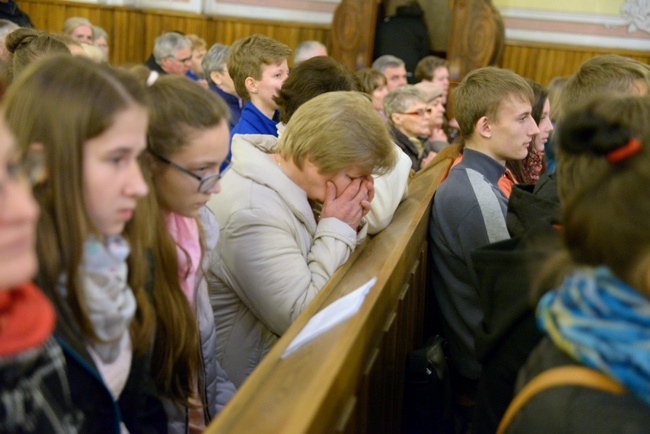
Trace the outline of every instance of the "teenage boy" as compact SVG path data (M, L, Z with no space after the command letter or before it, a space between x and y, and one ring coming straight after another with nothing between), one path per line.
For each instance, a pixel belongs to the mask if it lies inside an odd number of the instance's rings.
M465 77L454 93L455 112L465 144L462 162L450 170L448 177L437 190L432 207L429 232L432 239L431 250L433 261L433 288L442 317L443 329L449 343L452 368L470 396L481 371L481 367L475 355L474 338L483 315L477 290L470 254L474 249L509 238L506 223L507 198L498 187L498 181L504 174L506 160L520 160L524 158L535 134L539 131L531 115L534 96L531 88L524 79L511 71L490 67L486 67L472 72Z
M237 94L247 102L243 109L238 123L231 132L231 139L236 134L261 134L278 136L276 125L278 121L277 116L277 106L274 100L289 73L287 60L291 54L291 50L285 45L271 38L261 35L253 35L234 42L230 49L227 62L228 71L234 83Z

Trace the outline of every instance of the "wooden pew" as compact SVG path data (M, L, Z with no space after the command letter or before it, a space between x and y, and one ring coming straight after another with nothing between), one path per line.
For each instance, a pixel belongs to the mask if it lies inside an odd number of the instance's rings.
M406 355L423 343L423 324L427 267L427 231L432 195L452 162L451 158L439 160L412 179L408 198L400 205L390 226L358 248L278 342L258 367L246 381L226 408L208 428L206 433L323 433L338 432L361 433L401 433ZM357 288L375 275L378 281L366 298L361 310L352 318L332 329L285 359L279 358L287 346L313 315L334 301Z

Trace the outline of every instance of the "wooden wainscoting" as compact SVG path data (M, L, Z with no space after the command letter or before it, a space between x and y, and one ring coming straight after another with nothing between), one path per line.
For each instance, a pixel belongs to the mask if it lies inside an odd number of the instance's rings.
M177 30L186 33L194 33L204 38L210 45L216 42L230 44L236 39L258 33L272 37L286 44L293 49L303 40L318 40L330 47L330 27L326 25L256 20L228 17L214 17L178 12L107 6L56 0L18 0L18 4L31 18L37 28L52 32L59 32L65 19L72 16L81 16L102 27L109 33L111 52L111 63L117 65L142 63L151 53L155 38L164 31ZM512 41L506 40L501 65L546 86L553 77L572 74L587 59L604 53L614 53L633 58L650 65L650 51L636 51ZM365 53L361 58L350 55L350 66L365 62L371 63Z
M74 16L86 17L94 24L104 28L109 33L110 60L113 65L142 64L152 52L154 41L157 36L166 31L178 31L188 34L196 34L205 39L209 46L217 42L229 45L237 39L258 33L274 38L286 44L293 50L303 40L318 40L329 46L330 29L328 25L301 23L254 20L244 18L218 17L187 13L100 5L52 0L19 0L18 5L30 16L36 28L55 33L60 31L66 18Z
M550 80L557 76L572 75L583 62L593 57L604 54L617 54L635 59L646 64L650 64L650 50L645 52L619 49L605 49L565 45L557 45L526 42L506 41L503 58L501 66L512 70L525 77L533 80L545 86L549 84Z

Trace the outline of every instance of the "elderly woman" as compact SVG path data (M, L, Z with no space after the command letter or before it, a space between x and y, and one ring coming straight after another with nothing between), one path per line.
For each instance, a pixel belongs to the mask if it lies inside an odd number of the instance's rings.
M91 44L93 43L93 25L88 19L81 17L69 17L64 23L61 34L68 36L82 43Z
M431 150L429 146L425 146L426 140L430 134L429 122L432 110L427 104L427 97L421 90L413 86L405 86L391 91L384 99L384 111L396 143L411 158L412 168L416 172L423 168L435 157L436 153Z
M448 138L444 131L445 114L446 110L443 103L444 93L443 88L432 82L423 81L414 85L415 87L423 91L426 97L427 105L430 110L429 124L430 132L427 140L428 144L435 153L439 152L444 148L449 146Z
M93 26L93 45L101 50L102 54L102 62L108 62L109 58L109 42L108 44L109 38L107 32L102 28L97 26Z
M371 174L386 172L394 166L396 157L390 136L365 95L353 92L330 92L311 99L295 112L280 139L266 135L235 135L232 142L233 168L222 179L222 193L212 197L208 205L214 212L221 227L219 242L214 252L208 276L217 332L217 358L235 384L240 385L318 292L364 237L367 230L363 218L369 210L374 191Z
M229 74L226 62L229 52L229 46L217 43L215 43L203 57L202 63L203 75L207 81L209 89L215 92L226 102L231 114L229 121L229 130L232 130L239 121L243 105L242 99L238 96L232 79Z

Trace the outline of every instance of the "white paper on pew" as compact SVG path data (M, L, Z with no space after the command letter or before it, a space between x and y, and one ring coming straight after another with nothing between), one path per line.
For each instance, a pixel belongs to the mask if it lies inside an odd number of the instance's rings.
M332 328L348 319L358 312L371 288L375 285L377 279L375 277L357 289L335 301L312 317L305 326L289 345L281 357L283 359Z

